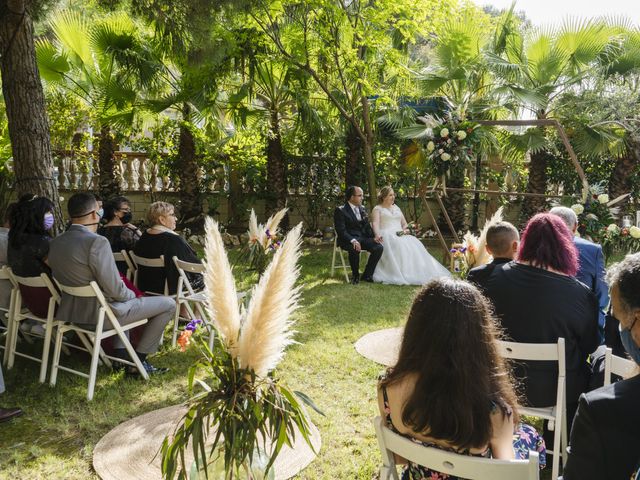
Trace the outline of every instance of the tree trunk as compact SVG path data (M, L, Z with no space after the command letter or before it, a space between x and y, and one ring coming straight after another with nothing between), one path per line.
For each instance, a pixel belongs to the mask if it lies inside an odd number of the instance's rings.
M345 183L347 187L353 185L361 185L363 180L362 163L363 150L361 139L354 127L350 124L348 124L348 130L345 138L346 142L345 149Z
M632 187L631 182L632 176L640 163L640 143L630 140L627 146L627 154L617 160L614 169L611 174L609 180L609 197L613 199L630 192ZM628 201L628 197L623 201L617 205L623 207Z
M99 192L104 200L120 195L119 168L116 164L115 157L115 142L109 126L105 125L101 126L98 148L99 180Z
M270 132L267 141L267 183L269 191L267 195L266 214L271 215L276 211L286 207L287 201L287 186L286 169L283 152L279 121L279 115L277 110L272 110L270 120ZM281 223L281 228L285 230L289 229L289 218L287 214Z
M194 128L189 124L190 110L189 105L183 105L183 121L180 126L178 154L180 169L179 194L180 202L181 226L190 228L192 232L202 232L204 225L204 218L202 208L202 196L200 187L199 168L196 152L195 140L191 128Z
M527 193L532 193L545 194L547 182L547 166L548 154L545 150L531 154L527 187ZM543 197L525 197L521 212L521 222L524 223L535 214L546 210L546 199Z
M363 124L364 128L364 137L363 147L366 169L367 167L367 176L369 191L371 208L376 204L377 198L377 190L373 154L373 148L374 136L372 128L369 107L369 101L366 96L362 96L361 99Z
M2 89L7 113L8 127L12 148L15 176L15 189L18 196L28 192L49 198L57 206L54 213L56 220L54 227L56 233L62 230L63 223L56 183L54 178L49 129L43 92L36 60L33 35L33 22L24 0L0 0L0 47L2 55L0 62L0 71L2 79Z

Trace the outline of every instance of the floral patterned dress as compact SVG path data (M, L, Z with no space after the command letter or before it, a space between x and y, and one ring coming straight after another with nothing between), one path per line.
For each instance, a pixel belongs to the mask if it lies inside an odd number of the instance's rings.
M530 450L539 452L539 464L541 469L546 466L546 449L543 438L537 432L534 428L521 422L516 428L513 439L513 446L516 459L528 459ZM419 465L409 462L403 471L402 476L402 480L464 480L457 477L441 473ZM426 442L420 441L399 432L394 426L391 419L391 415L386 388L382 387L386 425L391 430L408 438L415 442L428 447L434 447L440 449L445 448L432 442ZM468 455L478 457L491 458L491 451L489 446L485 451L479 454L473 454L466 450L445 449L459 454ZM492 402L494 411L499 408L497 404ZM511 415L510 410L507 415Z

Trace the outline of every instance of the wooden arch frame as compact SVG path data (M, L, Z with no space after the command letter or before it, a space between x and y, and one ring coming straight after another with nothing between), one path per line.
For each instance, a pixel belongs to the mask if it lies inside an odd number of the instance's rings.
M584 172L571 145L564 129L557 119L532 119L530 120L479 120L475 122L480 125L487 126L522 126L555 127L569 155L571 161L582 183L582 201L585 202L589 189L589 185ZM426 208L429 217L435 229L444 250L446 253L445 259L449 254L449 248L445 241L443 236L427 200L427 195L433 196L436 199L454 239L456 243L461 242L454 228L449 215L445 207L439 192L434 186L427 191L421 192L421 197ZM543 197L545 198L558 197L553 195L519 192L505 192L488 190L455 188L446 187L446 191L463 193L486 194L498 196L509 196L516 195L526 197Z

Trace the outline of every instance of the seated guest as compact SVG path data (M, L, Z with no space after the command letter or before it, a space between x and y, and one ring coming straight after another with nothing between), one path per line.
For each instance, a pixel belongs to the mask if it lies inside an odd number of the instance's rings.
M571 231L573 235L573 241L577 248L579 255L579 266L576 278L590 288L596 296L599 306L599 325L601 336L601 340L604 340L605 316L609 302L608 288L605 279L605 272L603 251L601 246L576 235L578 224L578 219L576 214L571 208L559 206L551 209L550 213L559 216Z
M172 317L175 309L175 302L170 298L163 296L136 298L136 294L126 287L116 267L108 241L103 237L95 233L100 221L97 203L93 195L85 193L77 193L69 199L67 206L72 223L68 231L51 241L50 262L54 277L62 284L68 286L86 286L92 281L97 282L121 325L126 325L141 319L149 318L135 351L149 374L164 373L167 369L156 368L146 361L147 356L156 352L166 325ZM84 328L93 329L97 320L98 304L95 299L72 297L62 292L61 304L56 315L61 320L76 323ZM114 345L114 356L126 359L128 355L121 340L115 336ZM127 372L134 374L138 371L131 368ZM107 318L105 328L111 328Z
M640 397L640 374L622 381L617 382L585 394L581 396L578 409L571 432L569 456L564 471L564 480L629 479L636 469L640 452L640 411L638 405ZM621 338L626 351L635 363L640 365L640 287L640 254L636 253L609 268L607 279L611 288L612 315L619 321Z
M11 213L10 220L11 228L8 235L8 246L7 255L8 263L15 275L23 277L39 277L42 273L51 274L51 270L47 262L51 237L49 232L54 222L54 205L48 198L31 195L23 195ZM19 285L23 303L35 316L43 317L47 315L50 292L46 287L30 287ZM32 333L43 334L44 330L41 324L34 321L26 320L21 323L21 328L27 330L31 329Z
M0 423L7 421L18 416L22 415L23 411L19 408L0 408ZM5 387L4 382L1 365L0 363L0 395L5 391Z
M155 202L150 205L147 215L147 219L151 227L146 230L134 248L134 253L140 257L149 258L157 258L164 255L165 269L159 273L157 268L138 267L138 288L143 291L163 294L166 280L168 287L168 293L172 295L176 293L179 274L173 262L173 256L177 256L181 260L193 263L201 263L195 252L185 240L174 231L176 227L176 217L174 205L166 202ZM198 290L204 287L203 275L197 274L190 274L189 279L194 289Z
M127 251L132 250L142 234L136 226L131 224L132 216L129 200L125 197L120 196L110 200L104 204L104 219L106 223L98 228L97 233L107 238L111 246L112 252L119 252L123 250ZM126 274L127 270L127 266L125 262L117 262L118 269L122 274Z
M8 248L8 237L10 226L10 216L17 203L12 203L7 206L5 213L3 225L0 229L0 268L8 264L7 254ZM0 307L5 308L9 307L11 291L12 289L11 284L9 280L0 280ZM0 319L0 323L4 323L4 315Z
M431 281L416 296L407 320L397 363L381 378L378 388L378 400L379 408L388 428L421 444L466 455L499 459L528 458L529 450L540 451L541 466L546 462L544 443L532 427L520 423L514 386L504 361L497 351L499 332L489 304L476 287L464 281L442 278ZM422 466L409 463L402 477L407 480L445 477ZM445 476L451 480L457 477Z
M472 269L468 272L467 280L473 283L477 286L484 292L489 278L494 270L513 259L517 251L519 243L519 234L517 230L511 223L505 221L501 221L488 228L486 235L486 251L493 256L492 262Z
M351 284L358 284L360 280L359 265L360 251L365 250L370 252L369 258L361 279L367 282L373 282L373 274L384 250L382 237L375 234L370 223L365 209L362 205L363 197L363 190L357 186L350 186L346 189L345 196L346 200L345 204L336 208L334 212L334 223L338 246L348 252L349 262L352 272Z
M523 234L516 260L494 271L488 282L486 295L492 302L506 334L512 341L524 343L556 343L559 337L565 338L566 358L566 381L567 421L570 425L577 406L578 397L587 389L590 375L588 357L599 345L597 300L591 290L574 278L578 267L578 253L573 242L572 234L562 220L556 216L547 213L534 216L528 223ZM525 397L531 407L546 407L555 405L558 375L557 364L550 362L535 362L523 361L516 364L515 373L523 382Z

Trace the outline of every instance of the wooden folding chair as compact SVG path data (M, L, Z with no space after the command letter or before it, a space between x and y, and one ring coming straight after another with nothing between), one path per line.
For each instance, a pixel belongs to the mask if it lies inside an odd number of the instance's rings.
M124 262L127 266L126 278L133 282L134 277L134 273L136 269L133 262L129 256L126 250L122 250L119 252L114 252L113 254L115 262Z
M541 408L522 406L519 409L522 414L538 417L549 421L548 430L554 430L554 450L547 449L547 453L553 454L552 473L551 479L556 480L559 474L560 457L565 463L567 456L568 434L566 412L566 371L565 342L564 338L559 338L557 343L549 344L523 343L498 341L499 353L506 359L529 361L555 361L558 365L558 377L556 401L555 405Z
M0 306L0 314L2 318L0 321L0 337L4 337L4 341L0 341L0 349L4 350L2 362L5 366L7 364L9 351L8 346L11 336L11 328L13 321L13 314L16 290L10 278L10 270L8 266L2 266L0 269L0 281L7 282L11 289L9 304L8 305Z
M157 258L147 258L136 255L133 251L129 251L129 255L135 266L133 283L138 288L140 288L138 284L139 268L141 266L148 268L161 268L164 276L165 262L163 254ZM169 296L168 284L165 277L164 292L161 294L154 292L149 292L145 291L144 293L150 295L165 295ZM171 295L172 298L175 298L175 295Z
M193 308L197 311L200 319L211 325L205 310L204 306L207 300L205 292L201 291L196 292L190 282L187 273L204 274L205 268L202 263L192 263L180 260L174 255L172 259L178 271L179 275L176 296L176 308L174 318L174 322L172 340L172 346L175 347L177 340L179 325L181 307L184 305L191 320L197 318L195 314ZM210 350L213 348L214 335L212 330L210 330L209 343Z
M335 269L339 269L340 265L336 264L336 256L338 255L340 259L341 265L345 279L348 284L349 278L348 272L347 265L344 258L344 253L342 249L338 246L337 241L337 235L334 237L333 250L331 269L331 277L333 277ZM365 250L361 250L361 255L365 255L368 261L369 252Z
M16 356L26 358L41 364L39 378L40 383L44 383L46 379L50 347L53 335L53 331L59 322L54 319L56 307L60 302L60 297L50 278L44 273L37 277L22 277L15 274L7 267L8 276L14 288L13 312L8 316L12 318L9 329L10 334L6 345L7 369L13 368ZM20 322L26 320L33 320L43 325L44 331L42 354L40 358L21 352L17 351L18 332L20 332ZM47 289L50 296L48 302L46 317L37 316L24 306L20 286ZM22 332L25 337L32 336L39 337L41 336L27 332Z
M92 281L89 285L78 287L67 286L57 283L63 293L72 296L86 298L95 298L100 305L95 331L68 322L60 323L57 330L50 381L51 386L55 386L59 369L81 376L88 379L87 401L93 399L97 372L98 362L101 357L106 365L110 365L109 359L131 366L135 366L145 380L148 380L148 374L126 335L126 331L147 323L148 319L142 319L123 326L119 322L106 300L102 291L96 282ZM63 334L68 331L76 332L81 338L85 337L89 340L83 340L91 355L91 362L88 374L60 365L60 356L63 340ZM101 347L101 341L115 335L119 337L132 361L106 355ZM105 330L105 316L111 323L111 328Z
M611 348L606 348L605 353L605 362L604 385L610 385L612 380L612 375L616 375L625 378L633 374L633 373L637 367L636 363L631 360L614 355Z
M539 480L539 461L537 452L530 452L529 460L499 460L462 455L432 447L426 447L394 432L385 426L381 417L377 416L373 421L383 462L379 476L379 480L399 480L395 457L397 455L413 463L441 473L471 480Z

